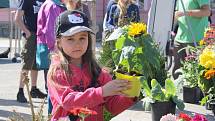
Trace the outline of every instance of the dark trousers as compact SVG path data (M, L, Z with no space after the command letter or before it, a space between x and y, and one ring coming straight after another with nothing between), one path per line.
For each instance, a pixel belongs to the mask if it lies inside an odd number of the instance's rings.
M173 50L174 58L174 66L172 72L173 78L176 79L177 79L180 74L181 73L176 73L174 72L182 66L181 63L183 61L184 61L186 56L190 54L191 54L188 48L186 47L190 46L194 46L194 44L192 43L184 43L176 42L175 40L174 45L174 52Z
M48 69L47 69L45 70L44 71L44 75L45 85L45 89L48 94L48 92L47 79Z

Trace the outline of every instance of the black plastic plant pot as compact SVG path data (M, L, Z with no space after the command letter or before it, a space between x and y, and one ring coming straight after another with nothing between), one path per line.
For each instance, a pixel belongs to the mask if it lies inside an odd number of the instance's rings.
M215 117L215 100L212 100L210 103L213 114Z
M183 101L187 103L190 103L195 104L199 103L199 102L203 96L201 95L203 95L200 89L196 87L191 88L189 87L183 87Z
M166 102L159 102L151 103L152 109L151 114L152 112L152 121L160 121L160 118L165 115L171 113L171 114L175 114L176 106L176 104L174 102L170 101Z
M212 107L212 111L214 116L215 116L215 103Z

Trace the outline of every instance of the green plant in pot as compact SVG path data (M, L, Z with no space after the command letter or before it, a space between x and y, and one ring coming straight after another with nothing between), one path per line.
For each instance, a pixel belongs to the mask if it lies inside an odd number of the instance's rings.
M214 87L215 87L215 56L215 45L207 45L199 56L199 62L200 70L198 84L201 89L203 92L205 97L202 99L201 104L204 104L209 101L212 99L214 99L215 91ZM211 109L211 107L206 106L207 109Z
M131 79L132 87L134 87L130 90L128 90L128 94L132 96L138 96L139 92L135 94L134 90L132 91L133 88L137 90L140 90L140 84L141 86L139 79L142 79L143 77L148 80L155 77L157 72L161 69L161 63L160 59L161 57L157 47L150 35L146 33L146 25L142 23L131 23L130 25L122 27L120 31L120 34L116 34L113 36L117 36L115 40L115 50L113 50L112 55L113 60L115 65L115 74L116 78L121 79ZM110 35L111 39L112 35Z
M184 61L182 63L181 71L182 75L179 76L178 80L181 80L183 83L183 98L184 102L192 103L194 104L199 103L203 95L199 87L198 86L198 76L200 71L199 70L198 58L197 56L199 52L200 48L196 47L189 47L189 52L190 50L192 54L186 56Z
M156 81L158 80L152 79L151 82L151 89L147 82L145 79L142 83L142 86L146 96L151 99L150 101L152 108L152 121L160 121L160 118L164 115L168 114L169 113L175 114L175 110L177 105L178 109L183 110L185 106L182 100L178 99L176 87L171 79L166 79L165 83L165 87L164 88Z

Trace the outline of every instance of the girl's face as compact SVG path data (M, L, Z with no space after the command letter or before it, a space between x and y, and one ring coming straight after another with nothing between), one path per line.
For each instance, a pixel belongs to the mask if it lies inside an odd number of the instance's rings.
M78 33L77 33L71 36L65 37L63 36L60 41L60 43L59 43L61 48L62 48L65 53L66 54L71 57L71 61L74 60L81 60L81 58L85 53L87 49L88 45L88 32L80 32Z

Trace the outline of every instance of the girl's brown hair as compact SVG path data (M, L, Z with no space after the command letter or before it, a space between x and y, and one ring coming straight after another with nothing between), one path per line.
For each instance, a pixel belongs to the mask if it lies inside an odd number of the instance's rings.
M56 51L53 55L54 56L58 56L60 59L60 63L57 65L50 66L48 77L50 80L54 80L53 78L55 73L57 69L63 70L64 74L67 79L67 81L71 82L72 81L70 77L72 76L72 70L70 70L69 66L70 62L70 58L63 50L59 43L60 43L61 39L61 36L59 36L57 37L56 46L57 50ZM91 81L90 85L87 86L90 87L94 87L98 84L97 78L98 78L101 71L101 69L97 62L95 61L95 57L93 53L92 46L92 38L90 33L89 32L88 39L88 45L87 49L85 53L82 57L82 62L83 64L87 64L88 66L87 65L90 74L92 78L91 77ZM58 86L63 87L63 85L57 84L57 87ZM56 84L54 84L55 86L56 86Z

